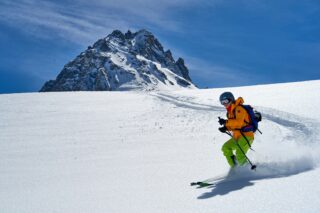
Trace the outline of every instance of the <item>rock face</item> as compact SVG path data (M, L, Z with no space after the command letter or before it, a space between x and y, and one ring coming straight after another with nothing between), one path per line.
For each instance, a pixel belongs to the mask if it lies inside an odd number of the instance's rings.
M190 79L189 72L183 61L180 57L176 62L173 58L170 50L164 51L162 46L156 38L149 32L145 30L141 30L135 33L129 31L124 34L120 30L115 30L105 38L99 40L78 56L72 61L66 64L55 80L51 80L45 83L39 92L60 91L110 91L133 90L155 90L168 89L191 88L197 88Z

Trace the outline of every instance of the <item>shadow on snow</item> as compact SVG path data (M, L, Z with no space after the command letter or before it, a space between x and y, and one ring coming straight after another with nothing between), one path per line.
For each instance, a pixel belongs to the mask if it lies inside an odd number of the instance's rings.
M255 181L266 179L283 178L295 175L312 170L316 167L315 166L312 159L308 158L307 159L303 158L303 159L296 160L289 162L284 162L280 163L278 162L258 164L256 171L251 171L247 169L242 168L234 173L230 174L230 173L223 179L213 183L213 185L206 187L212 190L210 192L206 192L199 196L198 199L206 199L214 197L218 195L222 196L232 192L240 190L246 187L253 186Z

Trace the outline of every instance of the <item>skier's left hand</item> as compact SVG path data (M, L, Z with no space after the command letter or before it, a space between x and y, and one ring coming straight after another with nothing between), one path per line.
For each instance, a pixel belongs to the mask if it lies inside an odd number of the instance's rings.
M226 133L227 129L224 125L223 127L218 128L220 132L225 133Z

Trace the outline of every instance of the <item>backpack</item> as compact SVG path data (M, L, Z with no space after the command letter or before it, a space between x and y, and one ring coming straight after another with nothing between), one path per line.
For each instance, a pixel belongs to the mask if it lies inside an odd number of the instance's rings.
M253 109L254 108L250 105L238 105L241 106L245 109L249 116L250 121L249 122L246 126L242 127L240 131L245 132L249 132L251 131L256 132L257 130L262 134L260 130L258 128L258 123L262 120L262 116L261 113Z

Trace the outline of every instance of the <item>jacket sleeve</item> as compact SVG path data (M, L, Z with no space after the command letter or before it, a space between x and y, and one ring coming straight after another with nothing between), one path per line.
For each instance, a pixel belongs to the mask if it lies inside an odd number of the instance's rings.
M247 124L245 122L245 118L247 114L247 113L243 107L241 107L237 106L235 109L235 118L233 119L228 119L226 123L226 126L228 130L233 130L240 129Z

